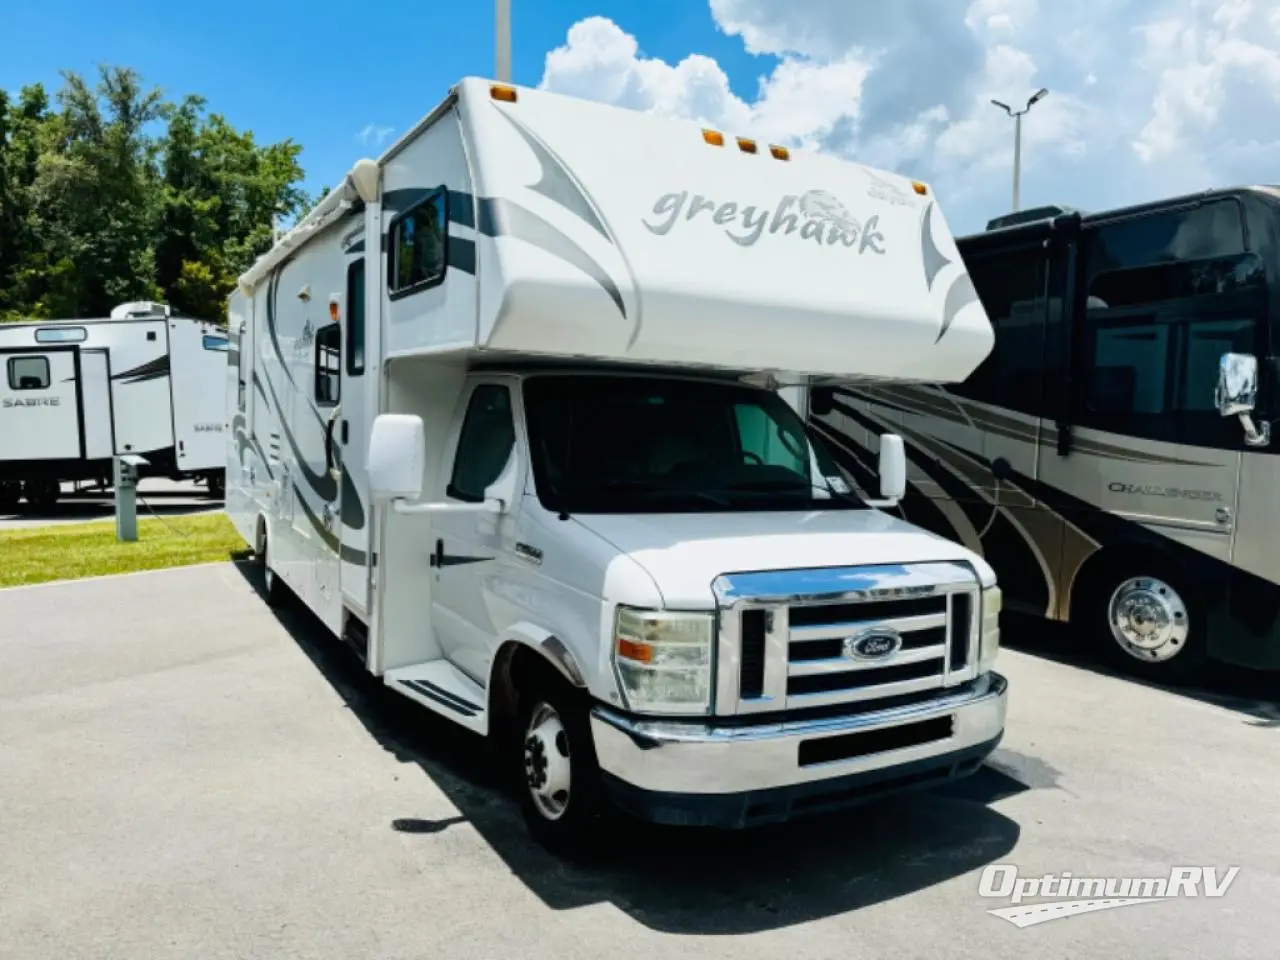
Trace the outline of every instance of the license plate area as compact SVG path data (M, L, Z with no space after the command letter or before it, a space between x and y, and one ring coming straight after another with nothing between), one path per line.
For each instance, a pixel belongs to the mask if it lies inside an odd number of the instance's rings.
M942 716L900 725L853 733L803 740L798 747L798 762L800 767L817 766L945 740L953 736L955 724L955 714Z

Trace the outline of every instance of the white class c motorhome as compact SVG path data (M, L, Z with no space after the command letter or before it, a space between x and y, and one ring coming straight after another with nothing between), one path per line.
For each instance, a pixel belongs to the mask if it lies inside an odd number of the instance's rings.
M902 441L889 435L879 442L881 501L857 492L802 422L807 377L960 381L989 353L993 333L928 186L828 157L797 154L689 124L471 78L377 161L363 160L315 210L245 274L229 304L234 438L229 450L227 512L264 562L269 601L292 590L393 689L509 749L531 831L550 846L576 843L609 805L660 822L742 828L972 773L1003 735L1007 682L994 671L1001 595L990 567L973 552L876 509L896 503L905 482Z
M117 305L108 318L0 324L0 483L0 509L12 508L23 497L35 507L48 507L60 497L60 481L111 481L113 456L132 454L147 460L139 475L203 480L213 495L222 495L225 461L226 373L228 342L225 332L214 323L173 315L166 304L142 302Z

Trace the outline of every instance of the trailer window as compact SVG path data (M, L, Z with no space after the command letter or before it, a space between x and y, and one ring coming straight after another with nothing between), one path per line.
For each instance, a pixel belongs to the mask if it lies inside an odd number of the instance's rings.
M315 336L315 400L318 406L336 406L340 399L341 357L341 333L339 324L330 324L318 330Z
M228 338L217 335L203 335L202 342L203 349L210 351L219 351L224 352L228 350Z
M422 201L399 216L391 223L388 265L388 281L389 297L396 299L435 285L443 280L446 268L447 234L447 191L440 187Z
M11 357L8 362L8 383L11 390L43 390L50 386L50 371L48 359L42 356Z
M362 375L364 370L365 320L365 262L363 258L352 263L347 270L346 307L347 320L346 337L347 375L352 376Z
M459 439L451 481L446 492L451 498L473 502L483 501L485 490L498 478L511 456L515 437L509 390L502 385L481 385L476 388L470 399Z
M87 339L87 330L83 327L67 327L42 328L35 331L35 341L39 343L73 343L82 342Z

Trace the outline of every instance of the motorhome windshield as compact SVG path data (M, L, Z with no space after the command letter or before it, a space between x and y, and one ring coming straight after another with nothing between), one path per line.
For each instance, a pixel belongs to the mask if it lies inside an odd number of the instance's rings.
M524 390L534 472L540 499L550 509L581 513L733 512L863 508L864 504L851 494L829 454L809 435L795 411L773 392L732 384L642 376L557 375L530 378Z

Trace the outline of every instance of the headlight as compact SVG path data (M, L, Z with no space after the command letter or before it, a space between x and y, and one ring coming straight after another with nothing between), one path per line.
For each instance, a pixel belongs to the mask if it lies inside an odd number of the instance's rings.
M711 703L714 619L711 614L642 610L618 607L615 619L614 662L619 683L629 708L638 712L678 714L707 713Z
M1000 646L1000 630L999 619L1002 606L1002 592L999 587L992 587L982 592L982 615L979 666L980 672L991 669L998 655Z

